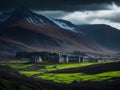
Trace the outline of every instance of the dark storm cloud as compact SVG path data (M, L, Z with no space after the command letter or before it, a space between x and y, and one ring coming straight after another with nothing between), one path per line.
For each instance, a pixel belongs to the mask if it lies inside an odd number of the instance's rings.
M12 7L13 8L14 8L23 6L29 8L37 13L38 13L50 18L58 18L68 20L75 24L107 24L117 28L120 29L120 17L119 19L120 13L120 0L0 0L0 11L4 12L3 11L5 10L2 10L8 8L10 11ZM1 15L1 12L0 13Z
M23 6L35 9L44 10L60 10L69 11L73 11L77 9L84 10L85 8L85 10L89 9L93 10L91 9L105 9L105 7L101 5L101 6L98 4L102 4L104 5L109 4L113 2L116 2L114 3L119 4L120 2L119 0L0 0L0 8L7 8L14 7Z

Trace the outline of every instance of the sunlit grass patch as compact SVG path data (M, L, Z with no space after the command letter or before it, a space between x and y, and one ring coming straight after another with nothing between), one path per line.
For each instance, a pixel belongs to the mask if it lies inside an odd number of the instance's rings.
M12 64L8 64L10 67L15 68L26 68L33 65L34 64L21 64L15 63L17 64L12 63L14 64L10 63Z
M55 82L62 83L72 83L74 81L98 81L96 82L100 81L109 80L109 79L119 77L120 79L120 71L110 71L112 72L107 72L96 74L92 74L78 73L67 73L61 74L63 73L57 74L50 73L46 74L40 75L36 78L41 78L47 80L51 80Z
M31 76L38 74L40 74L40 72L38 71L20 71L20 73L24 75Z
M49 71L57 70L62 69L74 68L79 67L87 66L95 64L99 64L97 63L92 63L87 62L83 63L71 63L65 64L67 63L59 64L46 65L46 69Z
M26 68L33 65L34 64L28 64L29 61L27 60L4 60L6 61L1 61L1 63L0 61L1 65L5 65L9 66L13 68Z
M95 81L107 80L112 78L120 77L120 71L111 71L111 72L104 72L104 73L100 73L95 75L96 76L91 78L93 80ZM96 78L95 77L96 77Z

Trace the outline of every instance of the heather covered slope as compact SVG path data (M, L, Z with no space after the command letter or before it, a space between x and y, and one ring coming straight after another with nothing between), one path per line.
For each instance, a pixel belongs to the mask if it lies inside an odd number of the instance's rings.
M56 89L61 90L57 87L58 85L52 82L42 80L38 80L31 77L32 78L29 78L25 76L21 75L15 70L7 66L0 66L0 90L58 90Z
M94 42L98 43L98 44L110 49L117 50L115 51L120 51L120 47L119 49L120 43L119 39L120 37L120 30L108 25L102 24L94 24L92 25L78 25L79 29L78 31L81 32L82 31L85 37L93 41Z
M103 47L85 38L82 34L68 30L65 29L67 28L62 28L54 22L45 17L41 15L36 14L29 10L30 9L20 8L19 10L19 8L11 12L9 17L7 20L0 24L0 47L2 51L1 50L0 54L10 54L14 55L16 52L21 51L48 51L61 52L59 51L67 52L65 51L69 52L75 50L77 50L83 52L89 52L94 53L103 54L107 55L108 53L110 55L114 53L114 49L113 51Z

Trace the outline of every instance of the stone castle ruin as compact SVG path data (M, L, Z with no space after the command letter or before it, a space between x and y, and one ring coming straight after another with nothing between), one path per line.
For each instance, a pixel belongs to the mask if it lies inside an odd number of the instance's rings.
M62 62L69 63L70 61L74 62L75 61L80 62L84 62L84 57L80 55L76 55L71 53L63 54L64 53L59 53L59 63L64 63Z
M50 62L63 63L78 62L80 63L85 62L103 62L103 57L95 55L85 53L81 52L70 52L72 53L68 52L62 52L54 53L48 52L42 51L44 52L30 52L32 53L26 52L20 52L16 54L16 57L23 59L25 58L30 60L31 63L41 63L45 61Z

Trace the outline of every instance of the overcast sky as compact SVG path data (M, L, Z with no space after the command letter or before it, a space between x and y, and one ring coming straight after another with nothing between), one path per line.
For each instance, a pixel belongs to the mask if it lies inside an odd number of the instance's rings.
M58 18L68 20L75 24L107 24L117 28L120 29L120 0L18 0L1 0L0 3L0 10L2 10L8 8L13 8L21 6L24 6L32 9L37 13L44 15L50 18Z

